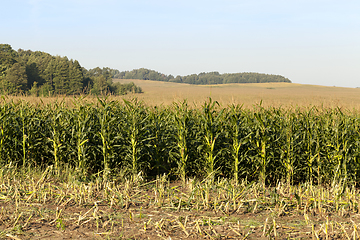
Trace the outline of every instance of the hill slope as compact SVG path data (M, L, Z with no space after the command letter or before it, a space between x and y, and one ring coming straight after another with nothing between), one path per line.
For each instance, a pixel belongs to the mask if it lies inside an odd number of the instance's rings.
M360 88L323 87L323 86L298 84L294 83L258 83L236 84L206 85L195 85L145 80L125 79L115 79L112 81L123 83L133 82L144 90L144 93L135 97L143 101L147 104L152 105L158 105L162 104L167 105L171 104L175 101L183 101L185 98L190 104L194 103L200 105L204 103L208 97L218 101L223 105L235 103L243 104L247 108L252 108L254 104L259 104L262 100L262 106L287 107L303 107L316 106L320 108L334 108L338 107L351 110L354 109L360 110ZM129 95L125 98L133 98L135 95Z

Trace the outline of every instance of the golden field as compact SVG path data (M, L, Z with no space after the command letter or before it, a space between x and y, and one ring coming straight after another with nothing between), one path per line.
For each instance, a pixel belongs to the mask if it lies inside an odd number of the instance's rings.
M132 82L141 87L144 93L140 94L129 94L125 96L109 97L109 99L116 100L137 98L139 100L150 106L159 105L169 105L175 102L186 100L191 104L200 105L204 103L208 97L219 102L223 106L234 104L241 104L246 108L251 108L262 101L262 106L269 107L269 106L290 108L315 106L319 108L338 108L352 110L360 110L360 88L326 87L327 86L309 85L290 83L258 83L236 84L208 85L209 86L199 85L195 85L145 80L115 79L114 82L126 83ZM30 96L21 96L17 97L4 97L8 100L14 100L23 99L30 102L42 104L57 101L64 101L71 104L73 97L48 97L38 98ZM96 98L90 97L83 97L88 101L92 102L96 102Z
M212 86L182 84L144 80L134 80L121 79L113 81L124 83L132 81L143 89L144 93L136 96L139 100L143 100L146 104L153 105L157 105L161 104L168 105L175 101L181 101L186 98L189 103L202 104L209 96L223 105L236 104L242 104L248 108L260 103L262 100L262 106L266 107L270 106L279 107L303 107L314 106L328 108L334 108L338 107L350 110L360 110L360 88L325 87L325 86L308 85L291 83L258 83L236 84L210 85ZM134 96L126 96L128 99Z

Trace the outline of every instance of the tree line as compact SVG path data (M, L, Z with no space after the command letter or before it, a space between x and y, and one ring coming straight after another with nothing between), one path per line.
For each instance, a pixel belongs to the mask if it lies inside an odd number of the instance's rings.
M125 79L135 79L150 80L171 82L203 85L210 84L242 83L255 83L278 82L287 82L292 83L289 79L279 75L265 74L248 72L240 73L229 73L221 74L215 71L213 72L204 72L197 74L193 74L185 76L181 76L179 75L175 77L172 75L166 75L162 73L156 71L143 68L135 69L131 71L124 71L112 70L113 76L114 78Z
M183 76L179 76L168 75L152 70L144 68L136 69L129 71L122 71L105 67L102 68L98 67L88 70L81 66L77 60L69 59L67 57L53 56L44 52L19 49L17 52L8 44L0 44L0 93L5 94L29 94L39 96L66 95L88 94L103 95L110 94L119 95L123 95L130 92L137 93L141 93L142 89L133 83L124 84L118 83L113 83L113 78L122 79L135 79L150 80L204 85L209 84L242 83L288 82L292 82L288 79L280 75L264 74L247 72L241 73L229 73L221 74L218 72L205 72Z
M110 94L119 95L123 95L129 92L138 93L142 92L142 89L133 83L123 84L111 82L114 74L110 68L96 68L88 70L82 67L77 60L69 59L67 57L53 56L44 52L19 49L17 52L8 44L0 44L0 93L5 94L28 94L38 96L67 95L87 94L104 95Z

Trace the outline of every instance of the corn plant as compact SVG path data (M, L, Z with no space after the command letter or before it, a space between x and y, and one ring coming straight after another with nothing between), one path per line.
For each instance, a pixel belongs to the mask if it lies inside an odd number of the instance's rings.
M305 175L308 181L312 183L314 174L314 169L316 169L315 161L318 156L319 152L318 151L318 142L316 139L317 132L316 131L316 120L315 122L316 117L314 115L312 111L314 111L314 107L308 111L301 113L300 114L302 122L302 127L301 131L303 136L302 138L304 149L303 155L305 160L305 163L303 167L305 168Z
M227 131L229 139L231 143L229 143L229 150L233 159L233 163L231 168L234 180L236 185L238 185L239 177L239 166L241 153L240 151L243 145L248 142L248 137L250 136L245 136L245 129L244 131L245 120L242 113L241 106L237 105L232 105L230 108L230 113L228 116L229 129Z
M294 154L295 156L294 149L295 149L298 136L297 133L297 119L295 113L291 113L288 117L284 119L284 126L282 130L282 136L284 140L284 144L282 144L281 149L281 163L285 171L286 178L285 176L285 178L288 185L291 185L293 182L293 178L295 170L295 159Z
M116 121L118 117L114 115L113 110L115 106L115 102L107 102L107 99L102 100L98 97L98 103L100 104L100 108L96 114L99 125L99 129L98 134L100 136L101 142L100 147L102 155L103 175L103 179L106 180L108 179L111 172L110 161L113 156L114 145L112 144L114 140L115 136L113 129L115 126Z
M255 164L256 168L255 170L259 176L259 180L262 184L263 188L265 188L267 175L271 174L274 175L277 170L275 160L279 158L279 141L280 137L279 130L280 126L279 117L282 112L278 109L271 109L267 110L260 106L259 107L260 109L256 112L253 113L253 120L248 115L248 121L251 125L251 131L249 138L249 140L255 150L256 156L254 156Z
M357 150L360 149L360 141L357 139L360 139L360 120L359 118L355 116L352 120L353 121L352 128L353 133L352 136L352 145L351 143L352 149L351 154L353 161L354 167L349 167L352 168L353 176L353 181L357 183L359 182L360 164L360 151Z
M65 145L67 141L66 137L65 130L67 126L63 123L65 123L65 114L63 110L62 112L63 104L63 103L58 104L57 102L54 109L51 109L51 114L48 115L47 124L49 125L50 131L50 135L47 140L51 143L51 148L50 152L52 153L54 162L54 170L55 170L57 174L59 174L60 166L62 160L64 156L64 152L66 145Z
M351 152L352 146L352 140L354 133L351 128L352 123L350 119L344 115L340 109L338 109L337 112L333 112L328 116L329 122L328 128L327 128L329 136L326 140L327 156L329 163L333 168L332 184L333 186L342 179L346 181L348 178L348 171L347 167L349 159L349 152Z
M10 119L11 117L11 109L9 105L10 104L5 103L1 105L0 118L0 160L1 164L7 164L10 156L9 147L8 145L10 141L10 138L12 135L11 129L12 131Z
M127 142L125 144L126 159L130 164L130 169L134 178L138 175L140 171L142 166L140 166L146 162L141 162L141 158L145 154L143 153L146 142L152 140L148 133L149 129L147 125L147 121L149 116L146 111L145 107L144 107L137 101L130 102L124 99L126 114L125 130L127 138Z
M200 146L200 150L203 150L205 157L205 166L207 177L211 176L214 177L215 173L216 158L221 151L215 147L217 147L216 142L221 133L222 123L221 119L222 119L224 112L224 108L217 113L216 108L220 104L216 101L212 101L210 97L209 102L205 102L202 108L203 111L201 115L199 120L200 122L199 131L202 136L203 140L203 144Z
M89 149L89 139L93 131L94 124L93 119L93 109L89 105L85 105L78 102L75 102L76 109L75 107L70 113L72 117L70 121L72 122L71 135L72 143L76 146L75 150L76 160L76 165L75 167L81 178L85 178L87 171L89 163L87 157Z
M177 150L177 154L175 154L176 158L177 166L177 171L184 185L186 181L186 175L188 159L189 158L188 151L188 140L189 135L188 133L192 123L191 116L191 112L188 108L186 101L181 104L174 104L174 110L173 119L175 130L175 135Z
M170 161L170 152L172 149L173 144L170 144L176 141L173 139L172 128L173 124L172 119L173 114L169 111L165 111L164 109L157 107L156 107L148 111L149 116L148 118L149 122L149 140L146 147L151 161L150 169L155 171L156 175L160 175L165 173L169 171L172 167Z
M256 124L254 128L255 132L254 131L255 135L249 140L254 143L258 153L258 158L259 178L264 187L265 187L266 175L266 167L268 162L267 161L266 150L268 137L266 134L266 130L267 130L264 122L260 113L255 113Z
M24 166L32 164L41 164L41 159L48 158L47 154L45 153L44 148L47 144L44 135L43 131L39 131L39 129L45 130L45 121L42 108L35 108L28 103L20 103L22 104L17 106L23 110L19 110L22 128L21 134L22 144L22 153L23 161L22 165Z
M21 121L20 119L22 138L22 156L23 154L22 161L22 166L24 166L25 168L26 162L26 148L27 134L25 130L26 126L26 117L24 113L25 108L24 110L23 102L20 108L20 115Z

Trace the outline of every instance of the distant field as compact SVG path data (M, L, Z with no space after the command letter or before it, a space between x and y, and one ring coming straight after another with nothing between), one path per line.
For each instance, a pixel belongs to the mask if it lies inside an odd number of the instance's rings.
M142 88L144 93L140 94L129 94L124 96L108 97L112 100L132 99L136 98L151 106L158 105L169 105L186 99L190 104L201 105L210 97L218 102L223 106L234 104L241 104L246 108L251 108L262 101L262 106L269 107L269 106L290 108L295 107L308 107L315 106L319 108L339 108L351 110L360 110L360 88L324 87L326 86L309 85L290 83L258 83L236 84L226 84L206 86L144 80L116 79L113 81L124 83L133 82ZM19 97L7 96L5 101L21 99L34 103L44 104L55 102L63 101L71 105L74 100L74 97L49 97L39 98L30 96L26 97L23 96ZM86 96L85 100L89 102L97 102L95 97ZM79 96L75 98L83 98Z
M262 106L303 107L314 106L328 108L334 108L339 107L351 110L355 109L360 111L360 89L356 88L327 87L321 86L290 83L259 83L214 85L210 86L184 84L154 81L144 80L138 80L118 79L113 81L123 83L132 82L143 88L144 93L136 96L139 99L150 105L157 105L161 104L168 105L175 101L181 101L186 98L189 103L202 104L209 96L214 100L218 101L223 105L234 104L244 104L244 107L251 107L255 104L259 104L262 100ZM127 95L126 98L130 98L135 96Z

